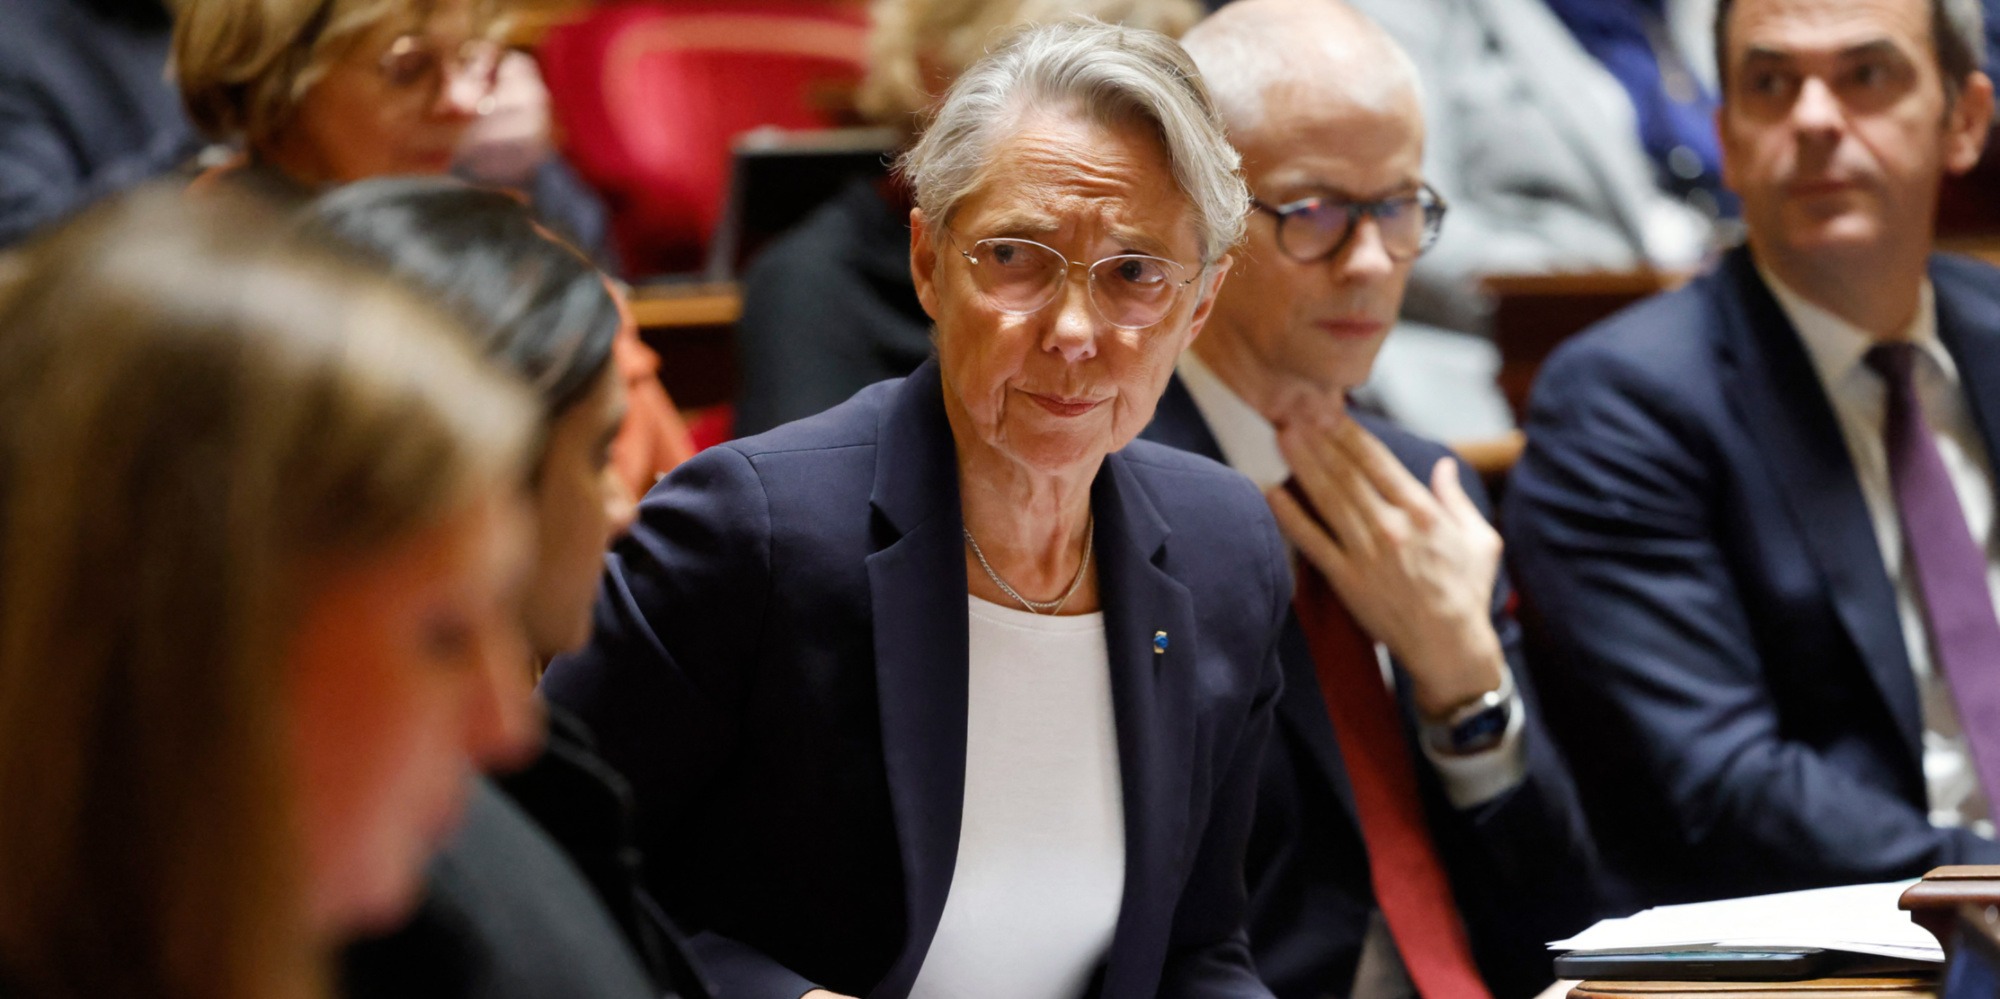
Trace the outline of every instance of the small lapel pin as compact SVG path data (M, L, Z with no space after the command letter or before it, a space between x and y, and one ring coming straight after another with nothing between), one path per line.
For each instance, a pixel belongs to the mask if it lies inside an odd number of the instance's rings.
M1156 631L1153 637L1152 642L1153 650L1156 655L1162 655L1169 648L1169 640L1167 632L1163 631Z

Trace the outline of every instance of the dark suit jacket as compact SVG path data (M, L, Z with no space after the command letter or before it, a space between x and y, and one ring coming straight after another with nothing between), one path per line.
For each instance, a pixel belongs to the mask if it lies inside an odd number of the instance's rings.
M0 250L104 197L169 172L199 148L197 136L184 115L177 89L165 76L171 30L169 16L162 7L150 10L139 0L123 4L77 0L0 0L0 153Z
M549 669L546 694L589 721L606 756L632 780L641 806L642 839L661 890L722 996L792 999L816 985L855 995L904 997L919 971L945 904L955 860L965 765L968 628L957 465L935 361L905 380L874 386L826 414L706 451L671 474L644 502L636 530L613 550L590 645ZM1257 773L1280 683L1277 640L1291 587L1281 542L1262 499L1242 478L1198 457L1140 441L1106 458L1091 495L1124 794L1127 873L1118 927L1092 992L1112 997L1269 995L1251 970L1243 926L1242 861ZM1164 631L1170 647L1155 655L1154 633Z
M1261 975L1281 999L1347 995L1375 901L1365 852L1344 767L1303 632L1288 613L1281 647L1286 686L1278 709L1278 737L1262 768L1248 867L1252 951ZM1525 780L1500 796L1463 812L1453 807L1419 747L1416 712L1408 696L1410 684L1397 665L1403 719L1429 825L1466 923L1482 976L1498 999L1532 996L1552 982L1551 956L1544 945L1588 925L1595 915L1593 850L1570 777L1544 728L1521 658L1519 629L1509 608L1511 593L1504 571L1495 588L1493 620L1527 706ZM1183 385L1175 378L1143 436L1223 461L1221 449ZM1450 451L1376 417L1356 415L1421 481L1428 482L1432 466ZM1476 475L1463 468L1462 479L1483 511L1489 504Z
M1546 364L1532 398L1526 454L1511 478L1504 526L1539 648L1534 662L1558 737L1566 743L1608 862L1629 882L1637 905L1916 876L1935 864L2000 863L1994 842L1929 825L1921 760L1921 715L1892 587L1834 412L1799 337L1741 249L1691 286L1636 306L1564 346ZM2000 272L1969 261L1937 256L1931 264L1941 339L1955 360L1990 455L2000 427Z

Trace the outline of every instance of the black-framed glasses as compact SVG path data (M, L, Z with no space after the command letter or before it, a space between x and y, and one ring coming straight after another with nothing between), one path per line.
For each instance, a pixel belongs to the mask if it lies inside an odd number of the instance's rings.
M1356 202L1315 196L1296 200L1275 207L1253 198L1251 206L1276 218L1278 247L1288 256L1301 263L1313 263L1335 256L1348 244L1363 217L1375 219L1387 254L1399 261L1411 260L1425 251L1437 240L1448 206L1444 198L1425 183L1411 193L1374 201Z
M1133 331L1157 325L1172 312L1183 290L1200 275L1188 275L1188 267L1171 259L1142 254L1118 254L1087 263L1071 261L1051 247L1027 239L989 238L976 241L968 248L960 247L954 234L952 244L970 264L975 285L992 306L1003 313L1020 316L1035 313L1055 300L1072 268L1084 268L1090 303L1100 318L1114 327Z

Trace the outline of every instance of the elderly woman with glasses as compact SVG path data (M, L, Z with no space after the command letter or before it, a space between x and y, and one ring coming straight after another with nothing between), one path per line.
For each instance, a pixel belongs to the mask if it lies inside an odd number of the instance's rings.
M1248 482L1211 461L1134 439L1215 300L1248 206L1236 159L1187 55L1164 35L1082 21L1027 30L961 76L902 165L915 193L909 253L920 299L935 323L936 356L906 379L878 384L828 412L698 455L645 501L635 531L614 549L587 649L550 667L545 693L593 723L603 749L635 784L652 873L723 996L1267 996L1246 956L1242 868L1255 780L1279 686L1277 642L1292 590L1283 546L1263 499Z

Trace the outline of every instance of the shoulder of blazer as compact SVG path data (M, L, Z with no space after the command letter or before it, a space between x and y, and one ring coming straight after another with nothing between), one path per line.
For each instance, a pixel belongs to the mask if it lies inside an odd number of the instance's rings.
M2000 269L1984 261L1962 255L1941 253L1932 255L1929 269L1937 295L1941 298L1948 298L1962 311L1970 310L1981 314L1974 320L1985 319L1984 326L2000 331Z
M1686 398L1689 390L1714 381L1737 333L1727 316L1745 292L1726 263L1680 288L1639 301L1569 339L1552 353L1542 366L1530 398L1531 414L1548 403L1604 393L1648 396L1679 409L1673 400Z
M761 457L789 452L816 451L873 445L877 442L879 414L904 380L892 379L866 387L844 402L818 414L788 423L759 434L719 445L736 451L754 462Z
M1208 457L1155 441L1137 439L1106 459L1124 463L1146 488L1157 505L1169 490L1193 490L1207 502L1227 505L1250 504L1259 509L1265 509L1261 494L1246 477L1225 465Z

